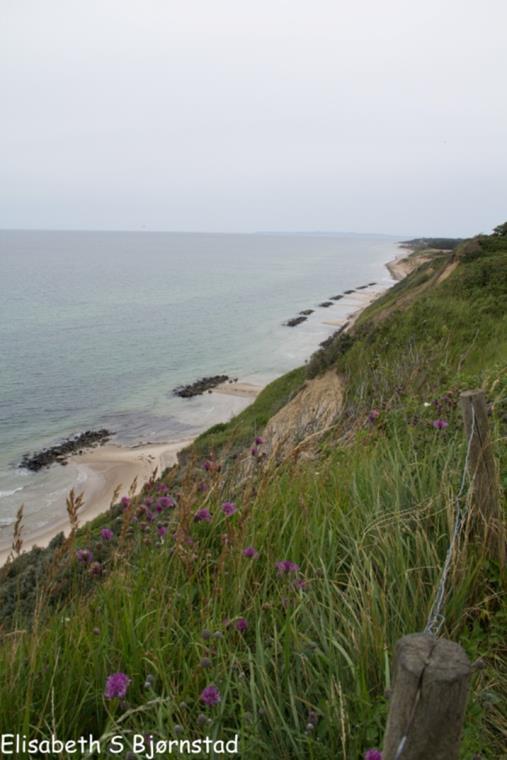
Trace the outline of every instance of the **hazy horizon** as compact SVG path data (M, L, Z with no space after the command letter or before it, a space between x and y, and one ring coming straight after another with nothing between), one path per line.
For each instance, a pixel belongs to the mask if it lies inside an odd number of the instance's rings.
M502 0L490 0L480 6L470 0L429 1L420 7L393 0L381 4L367 0L343 7L330 0L260 0L254 5L221 0L211 4L198 0L182 5L169 0L68 2L0 3L0 96L3 107L0 148L3 176L0 192L0 227L7 229L166 231L211 233L346 232L408 236L468 236L489 231L506 218L507 200L507 103L502 96L507 60L504 32L507 21L507 7Z

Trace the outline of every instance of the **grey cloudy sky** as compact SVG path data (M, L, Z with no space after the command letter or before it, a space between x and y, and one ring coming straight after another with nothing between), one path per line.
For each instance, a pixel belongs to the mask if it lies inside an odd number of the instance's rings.
M485 231L507 218L507 44L507 2L495 0L221 0L0 0L0 170L0 227L210 230L214 231L321 230L423 234L469 234Z

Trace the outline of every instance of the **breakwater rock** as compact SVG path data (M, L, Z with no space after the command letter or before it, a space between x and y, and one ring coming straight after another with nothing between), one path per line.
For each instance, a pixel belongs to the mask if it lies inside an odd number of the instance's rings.
M69 456L78 452L85 448L88 448L103 444L111 438L112 432L106 429L101 429L97 430L89 430L67 439L61 443L42 450L33 454L25 454L21 460L20 467L30 470L35 472L47 467L54 463L65 465Z
M285 325L290 327L294 327L298 325L307 320L307 316L299 316L290 319L286 322L284 323Z
M205 377L198 380L193 383L178 387L173 390L174 395L184 398L190 398L196 396L201 395L207 391L210 391L217 386L229 380L228 375L214 375L216 376Z

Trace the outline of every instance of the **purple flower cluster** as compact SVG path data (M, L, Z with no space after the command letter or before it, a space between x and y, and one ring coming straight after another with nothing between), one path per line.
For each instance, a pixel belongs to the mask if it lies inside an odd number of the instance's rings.
M159 498L156 503L155 509L159 513L168 509L172 509L176 507L176 503L174 499L170 496L164 495Z
M221 702L221 695L218 689L215 685L211 684L206 687L201 693L200 698L202 702L208 706L215 706Z
M237 507L235 503L227 501L222 506L222 512L227 516L231 516L237 511Z
M248 546L244 548L242 553L244 557L249 558L255 558L259 555L258 554L257 550L252 546Z
M382 760L382 753L380 750L373 748L366 750L364 754L364 760Z
M248 622L245 618L241 617L236 620L234 625L237 631L241 633L243 633L247 630L249 626Z
M90 550L86 549L77 549L76 556L78 561L83 564L90 564L93 560L93 554Z
M124 672L116 672L107 677L104 694L107 699L121 698L121 699L125 698L131 680Z
M211 522L212 517L211 512L207 509L204 508L197 511L194 516L194 522Z
M279 575L281 575L299 572L300 568L298 564L290 560L284 560L276 562L276 568Z

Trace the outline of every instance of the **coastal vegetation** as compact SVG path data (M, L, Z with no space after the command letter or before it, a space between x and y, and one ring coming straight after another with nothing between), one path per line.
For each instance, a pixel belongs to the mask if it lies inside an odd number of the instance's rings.
M43 550L20 556L4 568L1 593L0 722L12 732L40 739L53 733L64 738L124 736L127 745L135 732L155 739L212 737L228 740L239 734L242 758L277 757L287 759L359 758L382 744L394 643L403 635L425 629L448 547L467 449L458 402L462 391L481 386L487 394L500 487L507 487L507 236L497 233L462 242L452 250L423 256L423 263L366 309L350 330L337 333L304 366L274 381L233 421L211 428L182 453L180 465L152 478L137 498L125 493L106 514ZM507 695L505 574L503 569L465 529L452 560L441 632L462 644L471 659L482 658L484 667L473 676L461 757L499 758L505 750L507 727L504 706ZM331 372L339 374L344 395L333 423L300 441L286 457L272 461L266 428L271 419L313 382ZM75 526L79 518L79 496L69 496L69 515Z

